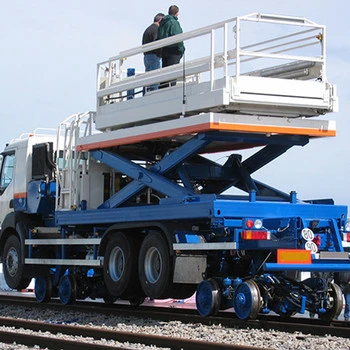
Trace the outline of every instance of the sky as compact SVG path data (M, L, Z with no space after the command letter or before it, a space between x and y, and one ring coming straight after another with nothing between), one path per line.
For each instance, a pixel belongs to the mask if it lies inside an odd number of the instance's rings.
M2 2L0 17L0 75L2 83L0 97L0 115L2 123L0 130L0 148L4 147L7 142L23 133L30 132L37 128L54 128L71 114L95 109L96 79L96 64L123 51L139 45L143 31L152 21L157 12L166 12L171 3L166 2L133 0L133 2L104 0L8 0ZM337 86L339 99L339 112L326 117L337 121L337 137L314 140L304 147L295 147L256 173L254 177L286 192L296 190L300 199L333 198L337 204L350 205L349 175L350 171L350 144L348 114L350 107L350 26L346 0L323 0L319 2L308 0L281 1L266 0L262 1L252 0L239 1L225 0L182 0L175 3L180 9L179 20L185 32L234 17L246 15L255 12L304 17L327 27L327 79Z

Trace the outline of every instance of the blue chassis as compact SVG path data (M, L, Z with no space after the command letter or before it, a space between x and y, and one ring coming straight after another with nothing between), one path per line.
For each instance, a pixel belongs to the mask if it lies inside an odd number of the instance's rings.
M297 218L301 220L327 220L332 228L334 251L342 252L340 225L347 217L347 206L301 202L297 200L295 193L287 194L253 179L251 174L296 145L303 146L309 142L309 138L305 136L287 135L272 135L272 136L211 131L206 133L198 134L172 152L167 154L150 169L145 169L129 159L105 150L94 150L89 153L96 159L133 179L134 180L94 210L68 211L56 211L56 224L61 227L85 225L104 225L132 223L163 222L173 220L210 219L213 225L232 228L242 227L242 220L252 217L266 219ZM199 155L213 142L217 142L264 147L242 162L236 157L222 166L212 162ZM148 187L163 193L167 198L162 199L158 205L128 206L122 207L129 199ZM267 262L264 266L266 270L275 270L334 271L334 262L320 263L298 266L294 264L282 265ZM209 194L195 194L190 180L215 179L217 183L208 188ZM223 196L219 194L233 186L248 192L248 196ZM337 271L350 270L350 261L337 261ZM173 178L181 180L183 187L177 184ZM197 156L195 164L189 161ZM238 244L237 249L239 249L239 239L234 237Z

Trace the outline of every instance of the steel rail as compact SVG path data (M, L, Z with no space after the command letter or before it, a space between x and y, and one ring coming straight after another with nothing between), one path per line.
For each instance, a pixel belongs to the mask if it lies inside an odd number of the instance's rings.
M31 334L8 331L0 329L0 342L8 344L12 344L15 342L17 347L20 344L25 346L38 347L45 349L56 350L76 350L80 348L86 350L106 350L111 349L132 350L131 348L127 348L124 346L120 347L116 346L98 344L94 343L83 342L79 342L75 340L72 340L60 338L50 337L46 335Z
M103 314L110 316L119 316L123 317L130 316L140 318L150 318L164 321L175 320L185 323L199 323L205 325L220 324L225 327L253 328L258 329L282 331L292 333L297 331L314 335L324 336L326 334L346 338L350 338L349 326L348 322L334 320L328 323L316 318L312 319L305 317L300 317L282 318L276 315L259 315L257 320L248 320L244 321L237 318L234 312L220 312L217 316L205 317L200 316L195 309L176 308L176 304L172 307L153 306L141 305L136 308L129 305L115 303L110 305L102 303L85 301L79 301L74 304L69 306L69 311ZM49 308L64 311L65 307L59 301L53 300L47 304L38 304L33 297L27 297L3 295L0 294L0 303L13 305L17 303L31 307L45 309Z
M144 344L150 346L155 346L163 348L169 348L173 350L200 350L204 349L209 350L226 350L230 349L245 350L251 349L260 350L267 350L271 348L265 348L241 345L217 343L183 338L171 337L140 333L100 329L93 327L88 327L77 325L55 324L39 321L35 321L0 317L0 322L1 326L25 329L37 332L48 332L54 334L61 334L71 336L76 336L98 340L104 339L117 341L123 343ZM60 348L67 349L66 342L70 349L70 345L77 347L77 344L83 345L85 349L102 349L111 348L111 345L101 345L94 343L88 344L81 339L71 340L53 337L47 335L25 334L28 336L24 337L24 333L20 333L12 331L12 337L10 340L11 344L15 338L17 343L23 342L27 338L32 342L30 345L35 345L39 341L44 341L44 345L52 349ZM3 339L0 332L0 339ZM86 344L91 347L85 347ZM50 342L51 346L47 344Z

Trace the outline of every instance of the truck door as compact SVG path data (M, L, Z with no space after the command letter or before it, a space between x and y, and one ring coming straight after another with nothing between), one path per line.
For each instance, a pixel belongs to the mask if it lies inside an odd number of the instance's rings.
M0 228L3 221L7 214L13 211L14 189L14 172L15 153L2 153L1 158L0 187Z

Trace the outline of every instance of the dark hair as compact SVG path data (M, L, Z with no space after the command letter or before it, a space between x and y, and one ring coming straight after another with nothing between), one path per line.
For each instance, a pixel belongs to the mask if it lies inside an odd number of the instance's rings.
M169 7L168 14L171 15L176 15L179 11L179 7L175 5L173 5Z
M165 15L162 13L158 13L154 18L154 22L159 22Z

